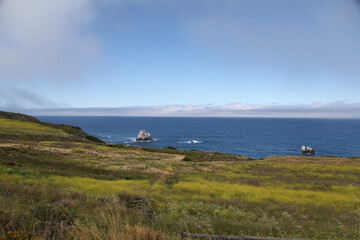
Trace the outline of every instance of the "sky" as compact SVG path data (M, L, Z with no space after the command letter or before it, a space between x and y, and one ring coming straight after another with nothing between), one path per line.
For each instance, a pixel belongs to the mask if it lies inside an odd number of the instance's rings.
M360 118L360 0L197 0L0 0L0 110L20 112L36 115L161 116L272 117Z

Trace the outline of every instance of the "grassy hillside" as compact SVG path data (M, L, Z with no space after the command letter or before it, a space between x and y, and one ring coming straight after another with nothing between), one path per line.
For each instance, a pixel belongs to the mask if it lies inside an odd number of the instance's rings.
M8 112L0 111L0 141L13 140L17 139L21 141L28 140L33 140L37 141L42 140L50 140L48 139L57 140L68 141L70 140L83 142L84 141L88 141L100 143L104 143L103 141L95 137L89 135L83 131L79 127L62 124L54 124L43 122L32 116L22 114L18 113L12 113Z
M360 158L314 157L269 157L262 160L254 160L240 156L228 154L170 149L152 149L103 144L87 140L85 135L80 136L77 128L19 120L0 118L0 234L6 239L15 239L32 234L40 239L175 239L180 231L228 235L243 235L293 238L330 239L360 239Z
M8 119L19 120L31 122L35 122L40 123L40 121L36 118L32 116L27 115L19 113L14 113L10 112L0 111L0 118L4 118Z

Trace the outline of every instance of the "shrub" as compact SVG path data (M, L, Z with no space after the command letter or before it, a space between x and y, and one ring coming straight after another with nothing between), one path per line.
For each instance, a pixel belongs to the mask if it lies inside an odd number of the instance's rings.
M86 139L97 143L105 143L105 142L98 138L93 136L88 135L87 137L86 135Z
M170 146L169 146L164 149L177 150L175 147Z

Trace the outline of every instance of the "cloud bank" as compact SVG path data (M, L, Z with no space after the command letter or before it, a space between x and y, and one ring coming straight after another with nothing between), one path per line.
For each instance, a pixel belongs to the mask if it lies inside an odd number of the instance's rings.
M339 103L323 104L319 103L308 105L272 105L250 104L234 103L216 106L210 105L175 105L153 106L122 107L114 108L66 108L28 109L18 110L28 114L37 115L60 116L140 116L163 117L256 117L301 118L360 118L360 103L347 103L337 102Z
M21 82L30 81L34 79L44 78L48 81L54 79L58 80L57 76L71 76L79 74L79 69L90 63L92 56L96 55L97 51L97 44L94 36L93 36L86 31L86 27L91 23L95 16L92 4L92 0L63 0L59 1L39 0L0 0L0 74L0 83L3 81L15 80Z
M11 111L14 109L20 109L46 107L57 107L57 104L50 100L34 92L26 90L22 88L11 86L0 86L0 108L3 110Z

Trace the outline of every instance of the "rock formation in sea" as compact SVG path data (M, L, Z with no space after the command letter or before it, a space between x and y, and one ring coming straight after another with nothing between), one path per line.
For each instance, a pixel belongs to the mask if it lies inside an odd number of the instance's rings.
M140 130L137 136L136 141L152 141L155 140L151 137L149 133L144 130Z
M315 150L309 146L302 146L301 150L302 152L302 154L314 154L315 152Z

